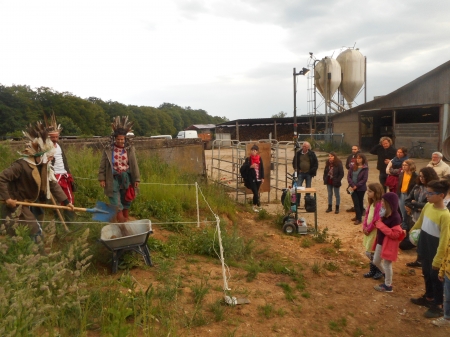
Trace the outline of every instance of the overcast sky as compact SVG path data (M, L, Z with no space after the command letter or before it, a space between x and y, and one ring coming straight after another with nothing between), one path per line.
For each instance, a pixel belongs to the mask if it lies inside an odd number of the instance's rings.
M34 88L45 86L60 92L70 92L82 98L94 97L133 105L158 106L164 102L205 110L211 115L235 119L269 117L281 111L293 116L293 68L301 69L307 65L310 51L319 59L333 55L335 59L343 48L356 46L367 59L367 87L368 99L389 93L449 60L450 50L450 1L440 0L432 2L421 0L314 0L152 0L126 1L82 0L72 1L0 0L0 83L9 86L13 84L28 85ZM305 114L307 110L307 79L297 76L298 85L297 102L297 115ZM363 103L363 94L355 102Z

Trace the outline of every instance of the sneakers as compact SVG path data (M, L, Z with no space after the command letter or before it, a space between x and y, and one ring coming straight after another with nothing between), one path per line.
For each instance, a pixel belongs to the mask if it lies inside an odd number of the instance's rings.
M381 271L378 271L373 277L373 279L377 280L380 279L385 276Z
M438 318L443 316L443 308L441 308L435 305L433 305L424 313L424 317L427 318Z
M378 285L374 286L374 289L380 292L393 292L393 290L392 286L387 286L387 285L383 283L383 284Z
M260 211L258 207L259 206L254 205L253 207L253 211L255 212L259 212Z
M433 320L432 323L433 324L440 327L449 327L450 325L450 319L447 319L443 317L440 318L436 320Z
M433 304L432 301L426 299L425 295L419 298L411 298L410 300L413 304L429 308L431 308L432 304Z
M406 263L406 266L416 268L414 267L420 268L422 265L423 264L419 261L417 260L413 262Z

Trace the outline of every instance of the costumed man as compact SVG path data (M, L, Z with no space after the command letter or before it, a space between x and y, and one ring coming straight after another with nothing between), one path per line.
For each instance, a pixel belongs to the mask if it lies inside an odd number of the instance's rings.
M55 153L54 158L52 161L52 165L54 170L55 176L59 184L66 195L70 203L74 204L74 196L73 192L75 191L74 181L69 169L68 162L63 149L59 143L59 138L60 134L63 129L60 124L57 124L54 112L51 117L50 123L48 123L46 117L45 120L49 136L54 145L55 149ZM66 220L73 220L74 215L75 213L69 211L65 211L64 213Z
M73 210L74 208L57 182L52 171L49 167L49 162L53 157L55 148L52 142L48 137L47 131L41 122L37 122L33 127L31 123L23 133L28 140L25 150L18 152L24 156L22 158L14 162L11 166L0 173L0 200L4 200L6 204L6 218L22 221L28 226L30 235L36 240L38 236L42 234L42 228L28 206L18 205L16 201L27 202L34 202L37 200L50 199L50 192L57 201L69 207ZM15 235L15 225L11 221L6 223L6 230L9 235Z
M128 121L128 116L118 116L113 120L112 127L111 144L105 145L98 173L98 179L104 190L105 195L109 198L110 204L117 207L117 222L124 222L128 221L129 215L129 209L133 200L140 181L140 174L136 158L134 146L131 145L129 138L127 138L127 133L132 131L133 123Z

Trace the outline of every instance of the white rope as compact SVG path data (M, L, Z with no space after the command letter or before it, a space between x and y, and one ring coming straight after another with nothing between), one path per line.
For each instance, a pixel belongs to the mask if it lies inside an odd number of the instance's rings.
M196 186L197 183L193 184L183 184L175 183L171 184L165 183L150 183L140 182L139 185L154 185L173 186ZM81 180L85 180L98 181L98 179L93 178L89 178L77 177L73 176L74 179Z
M206 204L214 216L216 220L216 230L214 235L213 248L214 251L219 258L220 262L221 260L222 268L223 281L224 283L223 288L225 296L227 295L226 291L232 290L228 287L228 281L231 277L231 274L229 268L226 264L224 260L223 253L223 248L221 236L220 225L220 219L218 215L216 215L207 201L200 187L198 187L198 190L202 196ZM220 254L216 251L214 246L216 234L217 234L219 242ZM228 273L228 278L227 276Z

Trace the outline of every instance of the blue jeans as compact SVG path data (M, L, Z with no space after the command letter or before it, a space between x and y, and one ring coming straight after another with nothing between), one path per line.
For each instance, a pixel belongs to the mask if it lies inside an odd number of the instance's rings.
M340 188L338 187L334 187L331 185L327 184L328 198L328 205L332 205L332 201L333 193L333 191L336 199L336 206L339 206L340 204Z
M450 319L450 279L449 279L446 274L444 277L444 301L443 305L444 313L444 318L449 319Z
M310 188L311 187L312 177L310 174L306 173L298 173L298 179L297 186L302 186L304 181L306 182L306 188ZM297 206L299 206L301 195L300 193L297 193ZM310 193L306 193L306 195L310 195Z
M310 174L306 173L298 173L298 186L302 186L304 181L306 181L306 185L305 187L307 188L311 187L312 178Z

